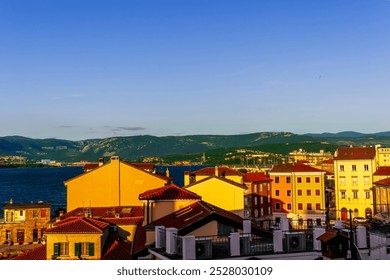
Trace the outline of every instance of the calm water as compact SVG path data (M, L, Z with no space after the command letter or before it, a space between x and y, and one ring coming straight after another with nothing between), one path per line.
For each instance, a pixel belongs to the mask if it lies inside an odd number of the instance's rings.
M63 182L84 172L82 167L62 167L60 168L0 168L0 206L9 202L12 197L14 203L25 203L42 201L52 203L52 213L59 208L66 208L66 189ZM174 179L174 183L182 187L184 183L184 171L194 171L206 166L168 166L170 176ZM157 166L156 171L160 173L165 174L167 166ZM0 209L0 216L4 215Z
M42 201L52 203L52 212L61 207L66 208L66 189L63 182L82 173L83 171L82 167L62 167L60 168L0 168L0 204L9 203L9 201L12 197L14 203L25 203Z

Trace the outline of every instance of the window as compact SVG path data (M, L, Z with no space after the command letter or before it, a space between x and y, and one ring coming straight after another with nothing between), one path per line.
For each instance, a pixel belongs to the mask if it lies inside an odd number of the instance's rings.
M275 196L279 196L280 195L280 191L279 190L275 190Z
M345 186L346 184L346 182L345 177L340 177L340 185Z
M369 186L370 184L370 177L366 176L364 178L364 184L365 186Z
M69 242L61 242L59 243L54 243L54 255L55 257L60 256L69 256Z
M353 176L352 179L352 184L353 186L357 186L358 184L358 178L355 176Z
M298 183L301 183L302 182L302 178L300 177L298 177L297 180Z
M341 198L344 199L346 198L346 191L345 190L341 190L340 193Z
M318 189L316 189L316 196L320 196L320 190Z
M353 193L353 197L354 199L358 199L358 190L353 190L352 193Z
M262 192L263 190L263 185L261 183L259 186L259 191L257 192Z
M370 191L367 191L366 189L365 193L365 197L366 199L370 199L371 195L370 197Z
M33 210L33 218L38 218L38 210Z
M344 165L340 165L340 171L344 171Z
M248 206L249 202L248 204L248 196L245 196L244 199L244 205Z
M316 210L321 210L321 204L320 203L316 203Z
M281 208L281 206L279 202L278 202L276 203L275 204L275 210L280 210Z
M303 204L302 203L298 203L298 210L303 210Z
M319 177L315 177L315 183L320 183L320 178Z
M260 196L260 204L263 204L263 196Z
M312 204L311 203L307 203L307 210L310 210L308 211L312 210Z
M292 208L292 207L291 203L287 203L287 210L291 210Z
M41 209L41 218L45 218L46 216L46 210L45 209Z
M24 214L22 209L21 211L20 209L19 216L23 216Z
M310 177L306 177L306 183L310 183L311 182L311 178Z
M277 175L275 178L275 183L279 183L279 177Z
M286 194L289 198L291 195L291 190L287 190L286 193Z
M302 190L300 188L298 191L298 196L302 196Z
M364 171L369 171L369 166L370 165L366 164L364 166Z
M352 171L356 171L357 170L356 165L352 165Z
M259 214L257 209L255 209L254 212L254 216L257 217L258 217Z
M311 196L311 190L307 190L307 196Z
M257 205L258 200L257 202L257 196L255 196L254 199L254 205Z
M288 176L286 178L286 183L291 183L291 178L292 177Z

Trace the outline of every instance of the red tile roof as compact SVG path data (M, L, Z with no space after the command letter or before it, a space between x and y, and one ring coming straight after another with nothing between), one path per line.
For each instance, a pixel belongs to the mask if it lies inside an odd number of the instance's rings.
M246 182L270 182L273 180L268 176L264 174L266 173L262 172L255 172L253 173L248 173L244 175L243 181Z
M274 166L270 171L271 172L283 173L300 172L325 172L321 170L304 164L298 163L285 163L287 164L282 164Z
M334 159L328 159L323 161L322 160L322 164L332 164L333 166L334 162Z
M110 217L114 218L119 213L121 217L136 217L143 216L144 211L142 206L109 206L107 207L84 207L86 208L81 207L74 209L64 214L60 218L61 220L70 217L83 217L85 212L89 213L90 217L95 218L105 217L104 218Z
M68 220L64 220L60 223L58 223L55 227L48 229L45 230L45 234L58 233L103 233L103 229L109 226L109 223L89 218L84 218L75 219L72 217Z
M240 184L234 181L227 179L223 177L215 176L211 176L195 182L189 185L185 186L185 188L188 188L195 185L200 184L206 181L213 179L217 179L225 182L230 184L241 188L245 190L249 188L244 184Z
M227 167L220 167L222 166L216 168L218 168L218 176L244 176L244 173L243 173ZM210 176L214 176L215 174L215 167L206 167L190 173L191 175Z
M132 242L125 240L124 240L118 236L111 234L109 234L104 246L101 259L104 260L129 260L133 259L132 254Z
M87 163L89 164L85 164L83 168L84 172L94 169L99 167L99 163Z
M170 184L170 185L155 189L149 190L145 192L140 194L139 197L140 200L200 200L201 198L200 196L188 190L181 188L174 184Z
M375 157L375 148L371 147L340 147L336 150L335 155L335 160L350 160L369 159L374 159Z
M11 259L16 260L46 260L46 244L43 244L35 248L25 252Z
M327 243L334 238L338 237L339 238L343 238L348 239L348 237L341 234L340 233L338 230L327 230L325 233L318 237L317 236L317 240L323 241L323 242Z
M390 178L387 178L385 179L380 180L372 183L375 185L386 186L390 186Z
M100 218L99 220L110 223L110 224L121 225L138 225L142 220L143 222L143 217L126 217L122 218Z
M383 167L378 167L376 171L373 175L382 176L390 176L390 166L381 166Z

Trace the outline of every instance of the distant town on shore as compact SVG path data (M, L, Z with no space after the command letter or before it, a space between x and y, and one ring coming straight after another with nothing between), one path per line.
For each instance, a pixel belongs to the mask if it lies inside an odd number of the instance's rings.
M23 145L0 138L1 147L7 147L8 155L1 155L2 166L22 166L32 163L41 166L83 165L84 172L64 182L66 190L66 209L59 210L52 218L50 202L26 203L14 203L12 199L3 206L4 215L0 225L0 255L1 259L38 260L120 259L134 260L145 259L158 260L233 259L390 259L389 246L387 240L390 233L390 137L388 133L362 134L351 132L336 134L300 135L284 132L265 132L245 135L221 136L199 136L163 137L139 136L135 146L133 137L92 140L77 144L79 155L102 155L94 160L63 161L55 157L69 152L70 146L55 142L64 140L35 140L16 137ZM184 186L174 184L169 165L193 165L205 167L182 172ZM155 153L134 158L121 155L125 149L133 151L146 146ZM29 141L35 141L35 150L41 150L43 154L33 154ZM164 172L157 172L156 166L166 165ZM12 147L18 145L18 155L12 154ZM50 155L52 159L45 157L38 159L33 157ZM43 141L44 146L37 146L39 141ZM170 153L177 148L181 153ZM31 158L21 152L25 149Z

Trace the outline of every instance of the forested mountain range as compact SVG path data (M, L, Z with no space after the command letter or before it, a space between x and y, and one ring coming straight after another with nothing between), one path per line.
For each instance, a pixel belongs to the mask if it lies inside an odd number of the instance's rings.
M147 135L122 137L116 137L101 139L90 139L79 141L75 141L56 139L34 139L18 136L12 136L0 137L0 156L9 155L20 155L32 160L49 159L58 161L73 162L82 160L95 161L100 157L108 158L113 155L117 155L128 160L140 160L145 157L157 157L173 155L183 155L206 152L210 153L220 150L249 148L274 153L285 154L297 148L302 148L308 151L318 151L322 149L333 152L339 146L352 145L356 146L381 144L383 146L390 146L390 132L383 132L371 134L366 134L355 132L325 133L317 134L295 134L288 132L260 132L251 134L231 135L205 135L171 136L159 137Z

